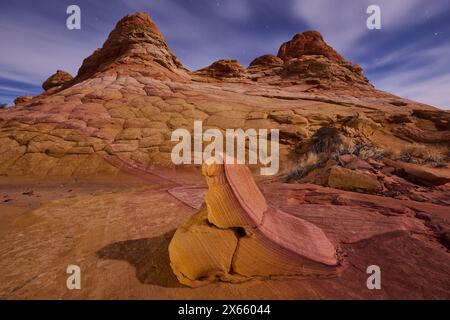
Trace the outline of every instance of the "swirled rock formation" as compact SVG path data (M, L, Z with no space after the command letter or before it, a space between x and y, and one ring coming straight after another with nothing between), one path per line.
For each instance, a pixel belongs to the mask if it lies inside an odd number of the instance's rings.
M299 275L307 277L333 276L336 272L338 262L335 248L320 228L309 222L295 216L288 214L269 205L255 183L249 170L245 165L233 164L204 164L203 170L209 189L205 197L205 205L181 227L176 232L170 244L169 249L172 269L181 283L194 287L206 284L216 280L239 282L255 277L267 277L285 275Z

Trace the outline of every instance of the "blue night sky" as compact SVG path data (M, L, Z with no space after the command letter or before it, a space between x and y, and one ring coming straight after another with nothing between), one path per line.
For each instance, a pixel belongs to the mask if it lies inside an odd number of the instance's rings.
M348 59L361 65L369 79L380 89L450 110L450 0L278 0L118 0L103 1L73 0L1 0L0 5L0 103L11 103L15 97L25 94L34 95L42 91L40 84L59 68L75 75L84 58L101 46L109 33L120 18L129 13L144 11L148 12L165 37L168 44L187 68L196 69L203 67L220 58L235 58L246 67L254 57L269 53L276 54L281 43L290 39L294 34L310 29L316 29L324 35L326 41ZM368 30L366 26L366 9L371 3L381 6L382 30ZM68 30L65 23L67 16L66 9L69 4L78 4L81 9L81 30Z

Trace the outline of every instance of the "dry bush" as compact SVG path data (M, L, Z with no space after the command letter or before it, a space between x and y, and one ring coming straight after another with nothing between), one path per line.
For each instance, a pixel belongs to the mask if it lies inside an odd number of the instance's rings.
M384 148L383 149L383 153L386 158L393 159L399 159L402 151L397 148L390 147L386 147Z
M286 182L288 182L301 179L305 176L310 172L317 168L324 166L329 157L321 157L317 154L313 152L309 152L303 156L299 162L296 168L292 169L287 173L285 178Z
M427 147L423 145L416 144L412 144L414 145L407 146L403 149L402 150L402 155L409 155L414 158L422 159L426 159L427 154L429 151Z
M440 151L433 149L429 149L431 150L427 150L425 160L431 162L440 163L445 161L445 155Z
M384 156L391 159L404 161L405 162L428 163L435 165L445 163L446 159L445 154L441 151L433 147L428 146L419 144L411 144L401 148L392 148L388 147L383 150Z
M311 140L311 151L312 151L318 154L323 153L330 154L334 152L338 152L339 149L342 143L341 136L341 132L337 129L333 127L321 127L312 135Z
M309 152L302 158L299 165L303 167L312 165L318 162L319 161L319 157L316 153L310 152Z

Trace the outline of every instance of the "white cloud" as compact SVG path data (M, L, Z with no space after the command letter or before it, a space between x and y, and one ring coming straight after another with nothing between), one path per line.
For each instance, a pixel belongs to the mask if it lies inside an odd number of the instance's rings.
M417 72L413 72L400 74L399 76L392 76L378 82L377 84L379 88L388 91L393 92L397 95L427 104L445 109L450 109L450 98L448 92L448 88L450 88L450 74L431 78L413 83L408 83L408 76L412 78L417 77Z
M405 1L379 0L363 0L359 1L349 0L332 1L326 0L295 0L293 7L298 17L307 22L311 28L316 29L324 35L326 41L345 56L354 56L367 54L374 50L370 42L370 32L377 32L366 29L366 20L368 16L366 12L367 7L371 4L379 5L381 9L382 30L388 38L391 30L393 34L414 27L418 21L424 20L450 7L450 3L446 1L411 0ZM377 88L391 92L397 95L444 108L450 108L450 96L446 93L450 87L450 78L448 74L450 67L450 45L446 44L436 47L426 47L420 42L411 42L410 44L396 51L388 52L376 60L363 65L367 73L389 65L394 66L392 70L383 70L382 75L371 79Z
M226 0L219 3L218 7L218 11L219 15L227 19L232 20L239 21L243 21L248 18L251 14L251 10L247 1L243 0Z
M215 2L204 2L211 14L206 16L197 14L194 10L173 1L159 0L154 1L138 0L122 0L132 11L147 11L164 36L170 47L177 47L174 53L180 59L184 66L192 70L200 69L219 59L235 58L242 56L244 52L253 55L248 61L239 61L244 65L249 62L259 54L276 53L280 44L286 40L285 36L281 37L277 34L269 33L263 33L253 34L250 38L238 23L246 21L252 14L250 5L260 5L256 2L240 0L232 0L220 1L218 7ZM268 44L275 44L273 48L268 48Z
M88 35L75 37L73 33L79 31L68 31L63 20L60 24L50 19L46 19L30 13L24 13L19 20L16 17L4 14L0 15L1 24L0 29L0 35L3 44L0 53L0 69L2 70L1 77L30 84L39 84L58 69L63 69L75 75L84 58L91 54L95 48L99 45L98 40ZM23 23L26 21L30 21L30 23ZM81 43L79 39L83 39Z
M450 44L446 44L434 47L423 47L418 44L413 44L395 52L385 57L373 65L371 69L378 68L382 68L391 65L395 66L396 63L403 62L403 65L388 71L383 72L383 75L372 79L377 88L388 91L400 96L432 105L437 107L450 109L450 96L447 92L450 87L450 57L447 52L450 52Z
M20 93L24 91L23 89L18 88L4 85L0 85L0 90L3 91L10 92L11 94L16 93Z
M340 52L345 54L356 50L365 49L357 42L365 35L370 36L370 32L377 32L366 28L366 21L369 15L366 12L367 7L372 4L380 6L381 12L382 28L383 32L398 32L400 28L405 28L417 22L417 16L429 15L430 17L449 5L446 1L411 0L405 1L379 0L341 0L337 1L323 0L294 0L293 5L293 11L300 18L308 23L311 28L316 29L322 33L327 41L336 49ZM426 13L423 12L426 7Z

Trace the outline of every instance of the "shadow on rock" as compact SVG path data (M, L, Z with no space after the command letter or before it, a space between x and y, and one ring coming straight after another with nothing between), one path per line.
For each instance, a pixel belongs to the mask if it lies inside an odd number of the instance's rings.
M98 258L103 259L122 260L126 261L135 267L138 280L142 283L147 284L151 284L166 287L182 287L173 273L170 264L168 249L169 244L176 230L172 230L157 237L123 241L110 244L99 250L96 254Z

